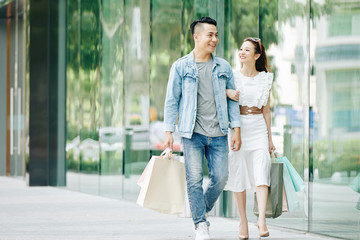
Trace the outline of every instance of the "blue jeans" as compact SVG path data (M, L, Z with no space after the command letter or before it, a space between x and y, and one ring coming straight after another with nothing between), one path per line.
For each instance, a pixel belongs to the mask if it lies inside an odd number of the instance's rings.
M189 200L193 221L195 225L201 222L206 222L205 213L211 210L226 184L228 177L228 143L227 136L215 137L208 137L194 132L191 139L186 138L182 138L183 149L185 161L187 186ZM209 173L210 181L204 193L202 186L203 180L203 161L204 155L206 156Z

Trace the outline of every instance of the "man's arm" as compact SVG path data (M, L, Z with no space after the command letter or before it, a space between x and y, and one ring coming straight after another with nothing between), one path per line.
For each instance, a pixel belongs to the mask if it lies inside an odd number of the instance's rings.
M228 112L228 116L231 128L240 127L240 113L238 101L231 100L230 98L227 98ZM230 68L230 76L228 80L227 81L226 89L231 89L236 90L236 87L234 81L234 77L232 72Z
M169 147L173 150L173 138L172 134L175 130L176 117L178 113L180 99L181 97L181 91L182 87L181 82L181 77L176 68L176 63L174 63L171 68L168 81L167 90L164 109L164 129L166 132L165 147Z
M240 149L241 145L240 123L240 113L238 101L231 100L230 98L227 98L228 110L228 116L230 124L230 127L234 129L234 133L233 133L230 146L232 151L237 151ZM236 88L234 81L234 77L232 72L230 68L230 76L227 82L226 90L227 89L231 89L235 90Z

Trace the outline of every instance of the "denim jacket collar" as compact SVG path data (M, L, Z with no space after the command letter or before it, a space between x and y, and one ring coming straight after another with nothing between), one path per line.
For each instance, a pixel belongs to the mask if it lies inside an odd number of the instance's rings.
M187 65L193 67L193 68L196 67L196 63L194 59L194 50L192 50L187 56ZM213 61L213 66L218 65L219 63L213 53L211 53L211 57Z

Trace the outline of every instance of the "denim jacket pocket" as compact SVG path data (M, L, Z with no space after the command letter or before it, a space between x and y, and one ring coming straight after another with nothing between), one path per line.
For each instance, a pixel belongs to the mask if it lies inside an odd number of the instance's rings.
M190 73L185 73L184 77L183 78L183 89L186 93L190 93L195 89L196 85L196 79L195 75L194 75Z
M183 80L193 81L191 80L195 81L196 79L195 75L191 73L187 72L186 72L183 77L185 79Z
M218 90L221 90L226 89L226 85L227 81L228 80L230 76L229 74L225 72L220 72L222 73L218 73L218 77L219 87L220 89Z
M219 78L227 80L230 76L227 72L220 72L219 74L218 72L218 78L221 79Z

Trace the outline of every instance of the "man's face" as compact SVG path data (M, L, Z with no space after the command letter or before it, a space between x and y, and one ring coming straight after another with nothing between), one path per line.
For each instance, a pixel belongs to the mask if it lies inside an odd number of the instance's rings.
M201 26L195 26L198 28L195 31L194 36L196 48L203 51L207 53L213 53L215 50L218 43L219 42L217 29L215 25L205 23L201 23Z

